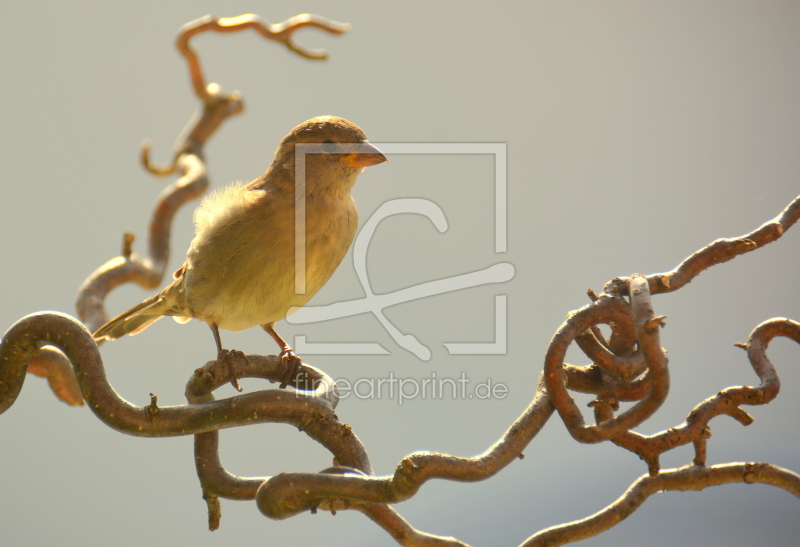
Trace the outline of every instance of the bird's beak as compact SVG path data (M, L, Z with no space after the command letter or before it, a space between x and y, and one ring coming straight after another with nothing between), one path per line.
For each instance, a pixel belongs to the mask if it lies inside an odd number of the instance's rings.
M343 156L341 161L347 165L354 167L359 167L364 168L384 162L389 160L373 145L365 141L354 146L353 151Z

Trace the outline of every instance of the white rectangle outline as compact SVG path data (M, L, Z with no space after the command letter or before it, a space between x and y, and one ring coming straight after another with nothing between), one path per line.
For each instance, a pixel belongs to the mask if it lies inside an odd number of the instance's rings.
M473 155L490 154L495 156L495 205L494 209L495 219L495 253L506 253L507 246L507 143L436 143L432 142L420 143L385 142L383 143L372 143L386 155L399 154L424 154L428 155L451 154L462 154ZM313 153L326 153L318 143L298 143L296 147L295 164L295 293L305 294L305 230L300 228L306 225L305 196L305 155Z
M507 252L507 143L375 143L384 154L491 154L495 156L495 253ZM321 145L304 143L296 145L296 172L295 215L296 237L295 256L296 291L300 292L305 290L305 232L296 228L305 225L305 155L309 153L328 153L321 149ZM488 343L444 343L449 354L506 354L506 295L497 295L495 299L495 341ZM322 353L351 354L384 354L389 353L378 344L306 343L305 336L295 336L295 347L311 353Z

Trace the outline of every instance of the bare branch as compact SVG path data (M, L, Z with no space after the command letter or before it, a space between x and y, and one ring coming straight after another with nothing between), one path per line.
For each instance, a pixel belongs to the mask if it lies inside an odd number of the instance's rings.
M210 99L197 55L189 44L189 40L196 35L209 31L224 33L236 32L248 29L253 29L265 38L282 43L289 49L302 56L311 59L322 60L327 58L327 53L323 50L310 50L297 45L291 41L292 35L296 30L306 27L314 27L336 35L346 32L351 28L349 24L334 21L311 14L300 14L280 23L271 25L255 14L245 14L236 17L218 18L209 15L190 22L181 28L176 44L177 49L186 58L195 94L206 104Z
M648 436L629 431L612 439L614 443L636 453L649 464L651 476L658 473L658 456L671 449L693 442L696 450L694 464L704 465L706 455L705 444L710 435L709 421L715 417L721 415L729 415L744 425L749 425L753 421L752 417L739 406L743 404L758 405L769 403L776 396L780 388L780 382L776 371L766 355L766 349L771 339L777 336L784 336L800 344L800 323L782 318L776 318L764 322L755 328L748 340L748 355L755 371L762 383L756 387L747 386L726 388L698 404L688 415L685 422L673 428ZM609 409L597 406L595 410L598 421L608 420L611 414Z
M635 352L628 356L618 356L611 352L606 345L602 343L595 332L598 326L594 325L576 337L575 341L588 357L603 371L611 375L626 378L633 378L644 372L647 368L644 356L640 351Z
M670 272L647 275L651 294L657 294L676 291L692 281L696 276L712 266L726 262L746 253L762 247L779 239L800 217L800 196L798 196L776 217L750 233L736 238L716 240L693 254ZM603 291L611 294L627 294L629 278L614 278L606 284Z
M179 171L181 178L162 192L158 199L151 219L148 246L149 256L141 260L129 250L133 236L126 233L122 256L111 259L91 274L84 282L79 290L76 305L78 315L93 331L109 320L104 305L104 299L110 291L124 283L133 282L148 290L159 286L163 278L169 256L169 240L172 219L179 208L202 195L209 186L203 155L203 146L227 118L243 111L243 103L238 91L225 96L217 83L205 84L197 55L189 44L191 38L206 31L235 32L252 28L264 37L281 43L302 56L314 59L324 59L327 55L324 51L308 50L294 44L291 40L293 33L300 28L313 27L335 34L340 34L350 29L350 25L303 13L276 25L269 25L256 15L248 14L227 18L202 17L181 27L175 46L186 57L194 90L202 102L201 108L193 117L176 141L172 163L165 167L153 166L149 158L150 142L143 143L140 160L148 171L158 176L164 176Z
M284 519L304 511L316 508L322 500L334 498L340 500L362 503L395 503L412 497L427 480L435 478L468 482L483 480L492 476L516 459L523 457L522 451L541 429L553 411L553 407L546 395L540 381L534 400L500 440L482 454L474 457L463 457L427 452L417 452L406 457L398 464L394 475L378 477L354 473L338 475L326 473L286 473L270 478L258 491L257 502L262 513L274 519Z
M208 181L205 164L198 155L188 153L180 156L176 166L183 176L163 190L157 200L150 224L148 243L148 257L141 259L131 251L133 234L124 234L122 255L111 259L96 270L83 282L78 292L76 307L79 318L92 330L96 330L109 319L104 302L106 296L116 287L129 282L135 283L146 289L153 289L159 286L166 271L170 250L171 223L178 210L187 203L203 195L208 187Z
M367 451L351 427L337 418L338 389L328 375L304 363L288 389L268 389L215 401L213 391L239 376L282 381L286 371L279 357L250 356L234 370L224 361L211 361L195 371L186 386L187 405L159 407L156 394L147 406L136 406L121 398L108 382L97 346L88 329L67 315L47 312L27 316L11 327L0 342L0 414L10 407L18 396L27 371L47 377L56 395L69 404L81 404L84 397L97 417L116 430L136 436L195 435L195 461L204 499L208 504L210 530L220 527L221 499L255 500L263 515L283 520L306 510L358 510L384 529L402 546L466 546L460 540L418 532L387 504L408 500L431 478L468 482L489 478L520 457L556 409L574 439L588 444L607 440L642 457L650 473L636 480L617 501L586 519L544 530L527 540L523 545L557 545L593 536L610 528L634 512L655 491L700 489L735 482L772 484L800 497L800 475L765 463L732 463L704 468L710 420L724 413L746 426L754 420L741 406L767 404L779 394L780 380L766 353L771 338L782 335L800 343L800 323L782 318L768 320L755 328L744 347L761 385L727 387L695 406L681 425L648 436L632 431L659 408L669 392L668 362L659 337L665 318L655 314L651 295L679 290L706 269L776 240L800 218L800 196L776 218L743 237L716 240L667 273L616 278L607 283L603 295L588 291L592 303L570 314L552 338L531 404L496 443L475 458L419 451L402 458L391 475L374 477ZM218 83L206 83L197 55L189 43L194 36L209 31L228 33L251 29L307 58L324 59L325 51L305 49L291 41L294 31L309 26L339 35L350 26L305 13L273 26L252 14L229 18L204 17L184 25L175 44L186 60L194 92L203 104L176 142L171 164L161 167L150 162L150 143L142 145L141 160L147 170L160 177L178 172L181 177L160 194L151 219L146 257L140 258L132 251L133 235L124 234L122 253L93 272L81 287L76 304L79 316L94 330L106 321L105 296L117 286L131 281L149 290L160 285L167 268L172 220L180 207L202 195L209 185L202 148L227 118L244 110L239 93L223 94ZM286 473L260 477L240 477L225 469L219 455L219 429L267 422L293 424L332 453L335 465L316 473ZM690 442L695 446L694 466L661 471L660 454ZM587 425L569 390L593 394L595 424ZM574 340L592 362L577 367L563 362L567 349ZM631 408L616 416L620 401L635 401ZM610 325L611 335L607 340L597 325Z
M362 512L387 532L400 545L406 547L469 547L469 545L451 537L442 537L429 534L416 530L395 511L391 506L372 504L364 506L355 505L353 508Z
M648 365L648 376L651 382L650 388L641 401L619 416L597 425L586 425L583 416L573 399L568 393L563 372L563 360L570 343L592 326L601 323L617 325L630 321L624 318L632 314L631 308L623 299L603 294L594 302L570 315L552 338L545 360L545 377L548 393L559 414L573 437L581 442L597 442L611 438L638 425L656 411L666 396L668 388L668 377L665 361L658 342L657 329L651 332L646 329L648 322L652 317L652 310L648 304L634 304L633 309L651 309L640 318L634 317L639 335L639 342ZM648 294L642 283L642 290L631 297Z
M765 463L730 463L710 467L690 466L662 471L657 477L643 476L636 480L620 498L599 512L584 519L546 529L529 538L520 547L552 547L569 543L595 536L611 528L635 512L652 494L665 491L703 490L707 487L735 483L744 483L749 484L760 483L772 485L783 489L800 498L800 476L790 471Z
M195 435L195 457L197 472L205 497L216 500L220 497L243 500L255 499L257 490L268 477L239 477L228 472L222 465L218 453L219 439L218 430ZM318 442L332 450L335 460L371 473L371 465L363 446L347 424L341 424L332 412L325 415L311 412L299 427ZM197 370L187 385L186 394L189 401L196 404L214 401L211 391L229 382L230 368L216 360ZM338 402L338 388L325 373L309 374L311 368L306 368L295 380L295 387L302 387L329 403L332 411ZM249 360L237 368L237 374L248 377L259 377L273 381L277 381L275 365L258 359ZM210 518L210 523L218 525L220 510L217 503L209 507L217 518Z
M52 345L64 353L72 364L84 398L98 418L112 428L131 435L151 437L187 435L252 423L276 422L289 423L303 429L333 414L330 391L330 379L320 371L304 363L295 392L275 389L245 394L220 401L213 401L190 405L159 407L156 420L151 406L136 406L121 398L108 382L98 348L86 327L68 315L55 312L40 312L22 318L7 331L0 342L0 414L12 405L20 392L28 362L44 345ZM278 381L285 371L278 356L247 356L251 368L237 367L242 376L250 375L253 369L259 369L257 378L267 376L270 381ZM207 381L208 376L218 375L224 383L230 380L225 375L226 363L213 361L196 373L197 381ZM340 437L332 435L323 440L334 454L348 451ZM308 377L318 388L314 391L303 391L303 383Z

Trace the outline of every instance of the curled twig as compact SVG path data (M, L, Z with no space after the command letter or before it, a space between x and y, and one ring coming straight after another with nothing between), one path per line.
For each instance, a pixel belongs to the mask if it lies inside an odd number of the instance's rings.
M219 455L219 431L195 434L195 460L198 477L209 508L209 526L211 530L218 528L221 516L220 497L241 500L255 499L258 488L270 477L242 477L229 473L222 465ZM331 449L336 460L371 472L371 466L365 448L347 425L340 423L333 412L323 414L309 411L308 417L298 427L319 443ZM196 403L212 401L211 391L227 383L230 368L219 362L212 362L197 371L187 385L187 400ZM297 384L309 388L313 396L328 402L332 410L338 401L338 390L332 379L320 372L312 378L307 370L295 379ZM245 377L260 377L274 381L282 380L270 364L249 359L246 363L237 368L237 373Z
M239 93L223 94L218 83L205 84L197 54L189 45L190 38L207 31L234 32L252 28L265 37L281 43L302 56L314 59L323 59L327 56L323 51L309 50L296 45L291 40L292 34L298 29L311 26L335 34L347 31L350 25L303 13L276 25L269 25L256 15L248 14L229 18L204 17L186 24L180 30L175 46L186 58L193 87L202 104L201 109L193 117L177 139L172 163L165 167L154 166L149 159L150 143L144 142L141 152L141 161L148 171L158 176L164 176L178 171L181 176L178 181L165 189L159 197L151 219L148 243L148 255L141 260L131 252L132 235L126 233L122 256L111 259L96 270L86 279L79 290L76 305L78 315L93 331L109 320L104 305L105 298L110 291L126 282L134 282L146 289L157 288L163 279L169 257L169 242L171 222L178 209L187 203L202 196L209 186L203 154L203 146L227 118L241 112L244 107Z
M252 423L277 422L288 423L303 428L324 416L334 414L330 399L313 391L303 391L303 383L293 392L276 389L254 392L218 401L212 401L191 405L158 407L158 419L153 421L149 406L136 406L123 399L108 383L98 348L90 333L83 324L65 314L54 312L41 312L21 318L5 334L0 342L0 414L12 405L21 390L28 362L43 346L54 346L64 353L72 364L84 399L99 419L112 428L131 435L148 437L181 436ZM278 379L285 371L279 357L252 355L247 360L253 365L268 370L271 379ZM299 382L308 377L315 383L324 377L320 371L304 363ZM348 449L339 447L340 440L333 435L320 441L335 454ZM215 361L209 365L224 368Z
M647 275L651 294L657 294L676 291L692 281L698 275L712 266L726 262L738 256L762 247L779 239L800 217L800 196L798 196L777 216L750 233L739 237L728 239L719 239L694 253L670 272ZM603 291L611 294L627 294L630 278L613 278L606 285Z
M173 158L170 164L166 166L157 166L152 164L149 155L152 146L149 141L143 142L140 152L140 160L147 171L156 176L162 177L174 173L179 167L180 158L185 154L191 154L203 158L203 146L228 117L241 113L244 109L244 104L238 92L233 92L228 95L223 94L217 84L212 83L207 86L206 99L181 132L175 142Z
M359 503L395 503L412 497L427 480L436 478L469 482L483 480L492 476L520 457L525 448L541 429L554 410L540 382L534 400L499 441L482 454L474 457L463 457L427 452L417 452L403 458L397 466L394 475L376 477L357 474L334 475L326 473L286 473L270 478L258 491L257 502L261 511L270 518L284 519L318 506L321 501L333 498Z
M293 386L296 391L264 390L216 402L210 392L230 380L231 368L214 360L196 371L186 388L190 405L160 408L153 394L150 405L137 407L120 398L108 384L96 346L87 330L62 314L36 314L13 325L0 345L0 413L14 402L24 379L25 366L33 373L39 365L53 361L52 370L68 370L62 353L41 348L47 344L62 349L76 366L75 382L97 416L110 426L129 434L145 436L195 435L195 456L212 529L220 525L220 497L257 500L260 509L271 518L286 518L305 510L357 509L384 528L402 545L464 545L456 539L433 537L415 530L386 504L409 499L431 478L476 482L494 475L519 456L557 407L572 435L584 442L609 440L640 455L648 464L651 477L642 477L614 504L586 520L547 530L530 539L527 545L556 544L597 534L630 515L653 491L696 489L729 482L760 482L777 485L800 497L800 476L767 464L732 464L703 468L710 419L724 413L746 425L753 420L740 405L768 403L779 393L779 379L765 352L772 336L787 336L800 342L800 324L786 319L769 320L755 329L746 347L761 385L726 388L695 407L682 425L648 437L629 431L655 412L666 396L669 385L666 362L657 333L664 319L655 315L649 295L678 290L706 269L778 239L800 216L797 199L781 215L744 237L715 241L667 273L613 279L606 287L607 294L590 293L593 304L572 314L555 335L545 362L546 389L541 381L531 404L500 440L481 455L469 458L426 452L414 453L401 460L392 476L372 477L368 454L350 427L335 416L336 388L325 374L306 365ZM189 45L190 38L205 31L234 32L250 28L308 58L325 58L323 52L304 49L291 41L293 31L309 25L338 35L350 26L307 14L272 26L253 15L230 18L203 17L184 26L176 46L186 58L193 89L204 105L176 143L173 162L165 168L150 163L148 143L142 149L142 162L149 171L160 176L180 171L183 177L163 192L151 222L148 255L140 260L132 251L133 236L126 234L121 255L105 264L85 282L78 299L79 315L94 329L105 321L104 298L111 289L130 280L150 289L161 283L168 262L170 223L178 207L204 193L208 185L202 147L227 118L242 111L243 103L237 92L225 96L218 84L205 82L196 53ZM238 477L228 472L219 460L218 429L263 422L292 423L331 451L338 466L316 473L292 473L269 477ZM252 356L236 371L237 375L276 380L284 372L277 358ZM687 442L695 443L695 466L659 472L659 454ZM595 414L597 425L585 425L567 389L596 393ZM586 368L562 363L564 352L574 339L593 362ZM614 410L620 400L639 401L629 410L615 417ZM596 326L609 323L612 333L607 341ZM630 304L622 298L630 293Z
M647 367L646 361L640 350L628 356L619 356L610 351L607 346L600 341L594 331L596 325L577 336L575 340L583 352L602 370L611 375L624 378L633 378L644 372Z
M371 472L369 459L363 446L347 425L339 422L333 410L338 402L338 389L332 379L319 370L303 364L304 370L294 378L294 387L302 389L302 396L325 401L329 407L330 413L309 412L306 418L287 422L297 426L313 439L332 450L334 458L344 465ZM226 471L219 460L218 447L218 430L195 435L195 453L198 475L205 492L210 492L217 496L232 499L254 499L257 489L266 478L246 478L233 475ZM196 370L186 389L187 400L194 404L207 403L214 400L211 391L230 382L230 367L219 361L213 361ZM247 362L237 366L237 376L263 378L272 381L282 381L280 370L274 366L274 360L259 359L253 356ZM287 397L291 397L291 392L280 391ZM272 421L283 421L280 417Z
M451 537L442 537L429 534L416 530L390 506L379 504L371 504L369 505L357 505L352 508L360 511L386 531L400 545L406 547L469 547L469 545Z
M186 58L194 91L204 103L213 99L209 95L196 53L189 45L189 40L196 35L209 31L228 33L249 29L253 29L265 38L282 43L290 50L306 58L320 60L327 59L327 53L323 50L315 50L307 49L292 42L292 35L295 31L305 27L314 27L336 35L349 31L350 25L310 14L300 14L280 23L271 25L255 14L245 14L236 17L218 18L209 15L187 23L181 28L176 43L177 50Z
M624 433L612 439L614 443L635 453L648 463L650 474L655 477L659 470L659 456L664 452L691 442L695 447L694 464L704 465L706 456L706 441L710 435L709 424L710 420L719 415L728 415L745 425L752 423L754 419L740 407L744 404L751 405L766 404L776 397L780 387L780 382L776 371L766 355L766 348L773 337L782 336L789 338L800 344L800 323L785 318L776 318L763 322L754 329L749 338L747 346L750 362L762 383L758 387L744 386L726 388L698 404L689 414L683 424L649 436L630 431ZM609 409L598 406L595 410L598 421L604 421L610 418L611 414Z
M703 490L707 487L735 483L759 483L772 485L783 489L800 498L800 476L788 470L764 463L730 463L709 467L689 466L677 469L663 470L656 478L645 475L636 480L620 498L599 512L580 520L542 530L524 542L521 547L552 547L569 543L595 536L613 527L636 511L650 496L658 492L671 491Z
M121 256L113 258L94 271L82 284L78 292L76 307L79 318L94 331L108 320L108 314L105 308L105 298L114 288L131 281L146 289L153 289L159 286L165 273L169 257L170 245L171 223L178 210L185 204L201 196L209 186L205 164L199 156L192 154L185 154L180 156L177 167L183 176L162 191L157 200L150 223L147 256L141 259L130 249L134 237L130 234L125 234Z
M639 424L654 413L664 400L668 387L668 379L665 362L658 340L657 330L648 331L648 327L652 314L645 282L636 287L639 292L632 292L633 304L629 306L623 299L603 294L595 302L570 315L551 340L545 360L545 377L548 393L559 414L573 437L581 442L597 442L611 438ZM563 359L570 343L592 326L601 323L622 322L622 318L630 314L635 310L634 318L640 346L649 367L650 388L645 396L638 403L616 418L597 425L586 425L581 412L568 392L563 373ZM638 299L646 295L647 299L639 303ZM640 309L651 310L647 313L639 312Z
M247 14L236 17L218 18L209 15L187 23L180 29L176 43L177 49L186 59L193 90L202 103L201 108L190 121L176 141L172 162L166 166L154 166L149 157L151 146L150 142L143 143L140 155L143 166L151 173L157 176L167 176L175 171L181 154L192 153L202 157L202 148L210 137L228 117L241 113L245 107L240 94L237 90L225 95L218 83L212 82L206 84L197 54L188 42L195 36L208 31L228 33L252 29L268 39L282 43L297 54L310 59L322 60L328 57L324 50L310 50L296 45L291 41L292 35L296 30L306 27L315 27L334 34L340 34L349 30L350 25L309 14L298 15L278 24L270 25L256 15Z

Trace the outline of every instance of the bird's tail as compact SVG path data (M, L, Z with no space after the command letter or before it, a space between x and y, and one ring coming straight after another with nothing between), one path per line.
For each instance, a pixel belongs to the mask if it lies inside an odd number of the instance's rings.
M111 320L97 330L93 336L96 341L105 340L113 340L119 338L128 334L132 335L137 334L154 322L161 318L166 310L166 300L164 292L157 294Z

